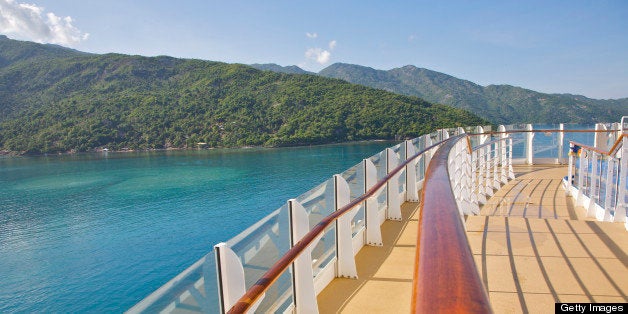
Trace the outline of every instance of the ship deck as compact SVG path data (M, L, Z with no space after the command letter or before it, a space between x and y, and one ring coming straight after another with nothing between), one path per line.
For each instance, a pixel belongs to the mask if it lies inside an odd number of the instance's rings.
M466 217L467 235L471 249L495 313L537 313L552 312L555 302L628 302L628 233L622 223L599 222L586 217L584 208L574 206L572 198L567 196L562 186L562 179L567 173L566 166L514 166L516 178L499 189L481 208L480 215ZM358 279L335 278L318 296L319 313L406 313L411 311L412 285L418 228L419 203L403 203L402 208L403 221L386 221L382 226L383 247L364 247L356 256Z

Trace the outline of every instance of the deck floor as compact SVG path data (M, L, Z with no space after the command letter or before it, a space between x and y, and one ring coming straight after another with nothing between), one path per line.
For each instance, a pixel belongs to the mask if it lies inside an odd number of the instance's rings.
M566 167L546 166L516 166L516 178L496 192L481 209L480 215L467 218L467 233L477 266L488 292L495 313L552 313L555 302L628 302L628 234L623 224L594 221L586 217L584 208L574 207L571 198L566 196L560 182L566 173ZM382 225L383 247L364 247L356 256L358 279L336 279L318 295L319 313L406 313L410 311L413 273L418 223L418 203L403 203L402 208L403 221L387 221Z
M411 306L411 298L417 235L418 231L418 211L419 203L406 203L401 206L403 221L385 221L382 225L382 230L383 247L366 246L361 249L356 256L356 265L359 279L335 278L318 296L319 313L409 313Z
M467 234L478 268L488 292L495 313L541 313L552 312L556 302L628 302L628 260L627 253L628 233L622 223L599 222L585 216L586 210L581 207L574 207L572 199L566 195L561 181L566 173L566 167L538 166L520 166L515 168L516 179L503 186L481 209L481 215L467 218Z

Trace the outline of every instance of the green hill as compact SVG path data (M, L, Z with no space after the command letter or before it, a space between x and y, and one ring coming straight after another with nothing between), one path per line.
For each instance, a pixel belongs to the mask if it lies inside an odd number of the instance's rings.
M491 85L484 87L477 84L448 75L426 69L418 68L410 65L385 71L357 65L336 63L320 71L321 76L341 79L349 82L406 95L417 96L430 102L445 104L468 110L496 124L529 123L580 123L613 122L628 114L628 98L613 100L598 100L576 95L562 94L545 94L522 88L508 85Z
M469 112L443 105L433 105L418 98L399 95L338 80L309 75L295 75L262 71L243 65L165 57L148 57L113 54L100 55L83 53L59 47L11 40L1 36L0 41L0 111L0 150L21 153L44 153L91 150L106 147L110 149L150 149L194 147L201 142L211 147L228 147L254 145L273 146L317 144L355 140L405 138L432 131L436 128L487 123Z
M250 64L250 66L259 70L267 71L271 71L279 73L294 74L306 74L317 75L313 72L306 71L295 65L289 66L282 66L272 63L268 63L266 64Z

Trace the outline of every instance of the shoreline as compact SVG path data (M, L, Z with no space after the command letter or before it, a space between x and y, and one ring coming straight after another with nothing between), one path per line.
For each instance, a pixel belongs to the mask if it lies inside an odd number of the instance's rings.
M142 149L132 149L112 150L105 148L96 148L91 150L79 152L77 151L71 151L51 153L40 153L36 154L22 153L18 153L5 150L0 151L0 158L23 157L41 157L64 156L87 154L128 153L153 152L170 151L192 151L205 150L209 151L214 150L245 149L265 149L288 148L293 148L317 146L351 144L383 142L391 142L396 143L404 140L380 139L372 139L370 140L363 140L325 143L295 145L281 146L246 146L224 147L207 147L185 148L164 148Z

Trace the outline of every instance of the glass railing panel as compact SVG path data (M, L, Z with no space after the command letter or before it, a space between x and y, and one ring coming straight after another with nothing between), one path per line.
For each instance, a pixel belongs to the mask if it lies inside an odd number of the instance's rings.
M536 158L558 158L559 138L560 133L556 132L538 132L534 133L533 144L533 156ZM552 130L557 130L561 127L557 124L535 124L532 129L541 130L539 129Z
M578 156L574 153L573 154L573 161L574 165L573 170L572 185L576 188L580 188L578 185L580 173L580 166L579 168L580 161Z
M296 198L305 208L309 218L310 229L312 228L326 217L335 211L335 202L334 179L332 177L315 188ZM315 277L335 256L335 230L333 226L326 230L321 239L314 248L312 252L313 269Z
M464 131L468 134L472 133L476 133L477 127L475 126L465 126L467 127L463 127Z
M385 185L382 189L381 187L379 194L377 196L378 211L381 212L387 209L387 188Z
M526 133L511 133L510 136L512 139L513 146L512 150L513 154L513 159L517 159L526 158L527 149L526 146ZM506 131L526 130L527 124L513 124L511 125L506 125L505 127Z
M399 173L397 180L398 180L398 192L399 194L403 193L406 189L406 171L405 169L400 172ZM400 202L403 203L404 199Z
M602 190L603 188L603 181L606 174L604 171L605 167L604 166L603 157L599 155L598 156L598 160L597 160L595 165L597 169L597 174L595 178L596 182L595 193L595 199L598 204L603 204Z
M364 203L361 203L358 207L357 213L352 220L351 226L352 230L352 237L356 235L359 232L366 226L365 224L366 220L365 215L365 208Z
M147 297L128 311L128 313L168 313L180 311L186 311L190 313L219 313L219 304L216 280L216 272L214 252L212 251L181 273Z
M386 150L384 150L368 158L373 162L373 163L377 171L377 180L379 181L384 178L387 174L387 171Z
M266 291L262 300L255 312L258 313L285 313L293 304L293 283L290 268L287 268L280 276Z
M425 177L425 168L426 160L425 155L421 155L423 156L417 157L419 158L417 163L415 167L417 182L418 182L424 179Z
M569 142L572 141L591 146L593 146L595 141L595 132L579 133L564 133L563 157L568 155L569 149ZM564 130L594 130L595 126L591 124L564 124Z
M326 228L321 239L312 250L312 261L313 275L315 279L323 269L331 262L335 259L336 253L335 249L336 247L336 240L335 223Z
M617 204L618 197L619 177L619 160L614 158L613 158L608 161L607 167L611 168L610 184L606 187L610 190L610 207L614 209Z
M600 206L604 206L605 197L606 189L606 181L607 171L606 167L607 163L603 160L598 160L597 163L598 172L597 177L597 186L596 201Z
M432 143L436 143L441 141L442 135L442 133L438 131L437 131L430 133L429 136L432 141Z
M582 182L581 191L583 194L589 197L591 196L590 192L591 180L591 174L592 164L589 159L584 158L583 163L583 170L581 174L583 178Z
M350 200L357 198L363 194L364 194L365 179L364 174L364 167L362 163L360 163L346 170L340 174L347 182L349 186L350 190Z
M330 178L313 189L296 198L299 203L302 204L308 214L308 217L310 229L317 224L324 218L332 213L335 209L335 202L334 179Z
M480 145L481 143L481 136L477 135L479 136L469 136L470 141L471 145L471 147L476 147Z
M406 150L406 146L405 142L401 142L399 145L399 149L395 151L397 155L397 159L398 157L400 161L401 162L405 161L407 157Z
M412 144L414 147L415 153L417 153L424 149L425 147L425 137L423 136L419 137L418 137L412 140ZM412 156L407 156L410 157Z
M290 249L289 220L288 206L284 205L237 236L226 242L228 245L240 259L244 269L245 279L245 286L247 290L278 260Z
M359 163L340 174L347 182L349 186L350 190L350 199L351 201L359 197L365 193L365 179L364 168L363 163ZM352 220L352 225L353 235L355 235L360 229L364 227L365 223L365 214L363 206L359 206L358 210L356 214Z

